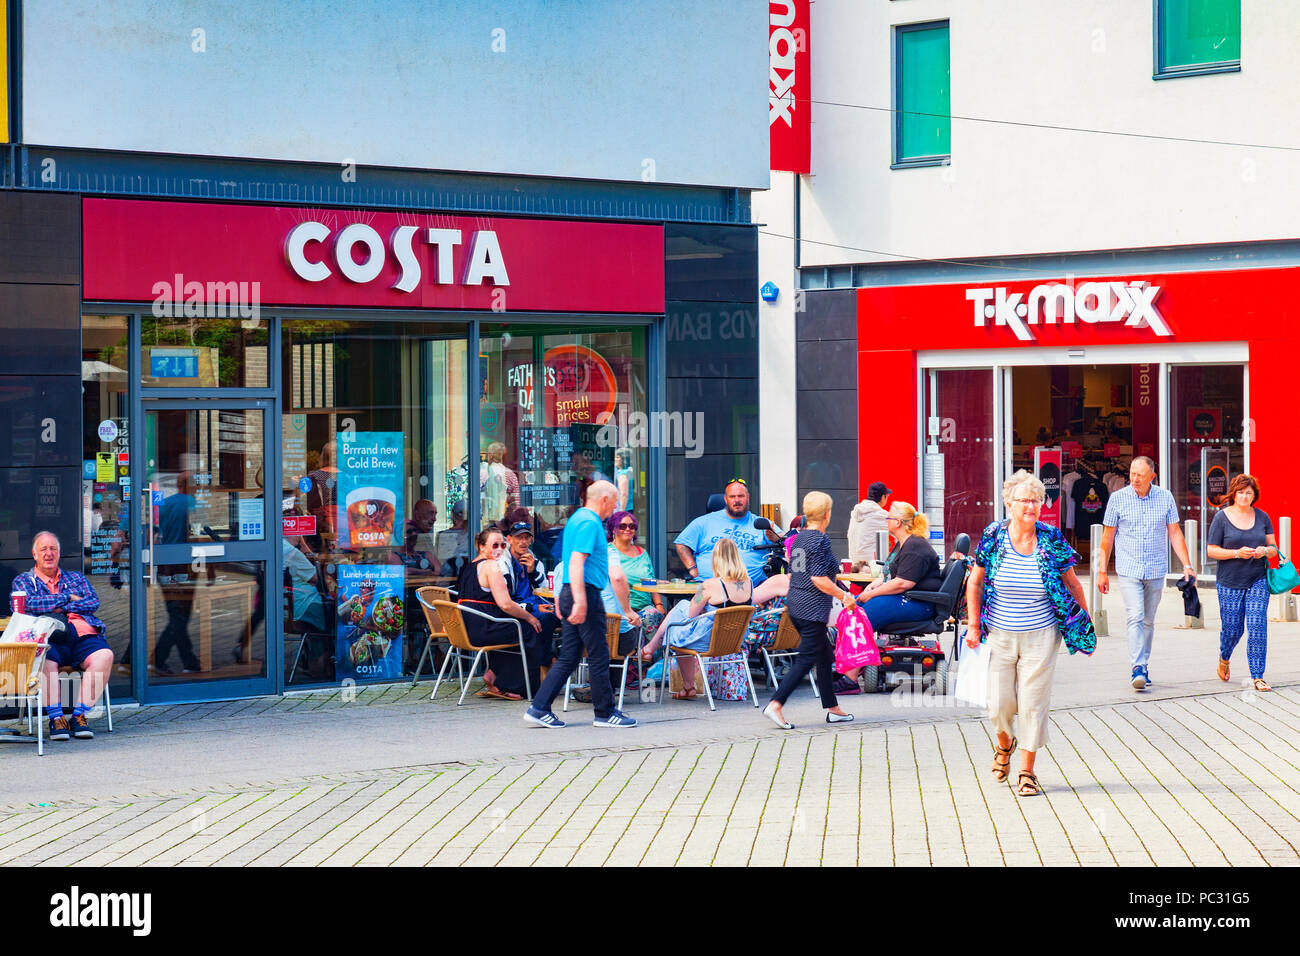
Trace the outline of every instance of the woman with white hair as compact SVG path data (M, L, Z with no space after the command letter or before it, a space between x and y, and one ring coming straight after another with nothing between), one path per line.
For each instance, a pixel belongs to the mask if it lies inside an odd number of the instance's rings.
M1093 653L1096 641L1082 586L1073 570L1080 556L1067 544L1059 528L1037 521L1046 494L1042 481L1021 469L1003 484L1003 496L1008 519L988 525L981 538L967 584L968 620L979 625L968 630L967 643L972 649L986 639L989 648L988 711L997 736L992 771L999 783L1008 779L1011 755L1019 742L1023 760L1015 792L1024 798L1044 792L1034 772L1035 753L1047 742L1051 687L1060 646L1064 642L1070 652ZM1021 741L1012 735L1012 722L1018 713Z

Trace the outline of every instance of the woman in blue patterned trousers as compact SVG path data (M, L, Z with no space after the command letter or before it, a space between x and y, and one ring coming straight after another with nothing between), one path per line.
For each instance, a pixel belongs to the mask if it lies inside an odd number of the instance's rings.
M1259 500L1259 484L1252 475L1241 474L1234 477L1221 501L1222 509L1213 517L1207 537L1207 555L1219 562L1216 576L1221 622L1218 676L1223 681L1230 680L1230 658L1244 632L1248 632L1247 661L1255 689L1261 692L1273 690L1264 678L1267 647L1267 615L1270 593L1267 582L1268 558L1278 554L1273 526L1267 513L1253 505Z

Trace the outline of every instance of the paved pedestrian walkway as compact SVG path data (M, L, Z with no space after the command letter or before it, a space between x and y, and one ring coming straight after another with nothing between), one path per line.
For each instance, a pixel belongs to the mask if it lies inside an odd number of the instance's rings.
M1300 858L1300 695L1289 687L1266 696L1247 691L1057 710L1037 770L1048 792L1042 798L1020 799L989 775L991 741L985 721L968 719L829 729L823 724L786 734L760 731L688 746L657 745L621 732L607 747L565 755L490 759L465 764L319 774L280 782L242 783L129 799L66 799L54 804L11 807L0 815L0 863L8 865L408 865L817 865L1296 865Z
M788 704L796 732L777 731L747 703L727 703L711 714L703 702L628 705L643 725L627 732L592 728L590 705L574 705L561 732L526 727L517 704L474 699L458 708L449 689L429 702L430 685L332 689L295 697L115 710L117 733L53 744L39 760L30 745L0 747L0 865L548 864L1211 865L1296 865L1300 851L1300 624L1271 625L1268 675L1278 691L1261 695L1244 686L1244 646L1234 660L1234 683L1224 685L1212 675L1218 631L1177 630L1169 619L1158 631L1152 688L1139 694L1129 688L1123 635L1103 639L1093 657L1063 657L1057 675L1050 743L1037 761L1046 796L1024 800L991 778L991 734L979 711L909 689L842 700L858 721L830 728L806 686Z

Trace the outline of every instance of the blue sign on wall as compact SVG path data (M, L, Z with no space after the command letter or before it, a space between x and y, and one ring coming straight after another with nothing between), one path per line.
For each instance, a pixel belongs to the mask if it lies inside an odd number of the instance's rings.
M173 351L165 352L156 349L151 355L151 376L155 378L198 378L197 362L199 357L195 354L179 354Z

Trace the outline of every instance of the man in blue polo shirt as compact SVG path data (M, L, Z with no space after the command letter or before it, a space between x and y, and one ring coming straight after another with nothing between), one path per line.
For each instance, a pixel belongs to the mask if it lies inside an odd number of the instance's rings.
M1131 687L1140 691L1151 683L1148 668L1154 633L1154 620L1169 567L1168 548L1171 543L1183 566L1185 578L1194 580L1195 575L1179 522L1175 500L1169 491L1154 484L1154 462L1145 455L1133 458L1130 468L1130 484L1109 496L1103 520L1104 529L1098 557L1097 582L1101 594L1110 593L1106 568L1113 544L1119 586L1125 604L1131 668Z
M566 726L550 709L553 701L579 663L584 650L587 656L595 726L621 728L636 726L636 721L616 710L609 678L609 653L606 635L606 616L601 591L611 583L604 521L615 511L618 495L616 487L607 480L594 481L587 490L585 506L577 510L567 521L562 535L562 560L556 571L557 611L563 623L560 653L524 716L526 722L550 728Z
M674 543L689 576L704 579L713 577L712 564L712 553L718 541L725 537L731 538L737 545L753 585L757 585L765 579L764 566L769 552L753 550L766 538L764 533L753 526L756 516L748 511L749 495L745 482L741 479L733 479L725 488L725 508L696 517L680 533ZM773 535L771 541L780 540Z

